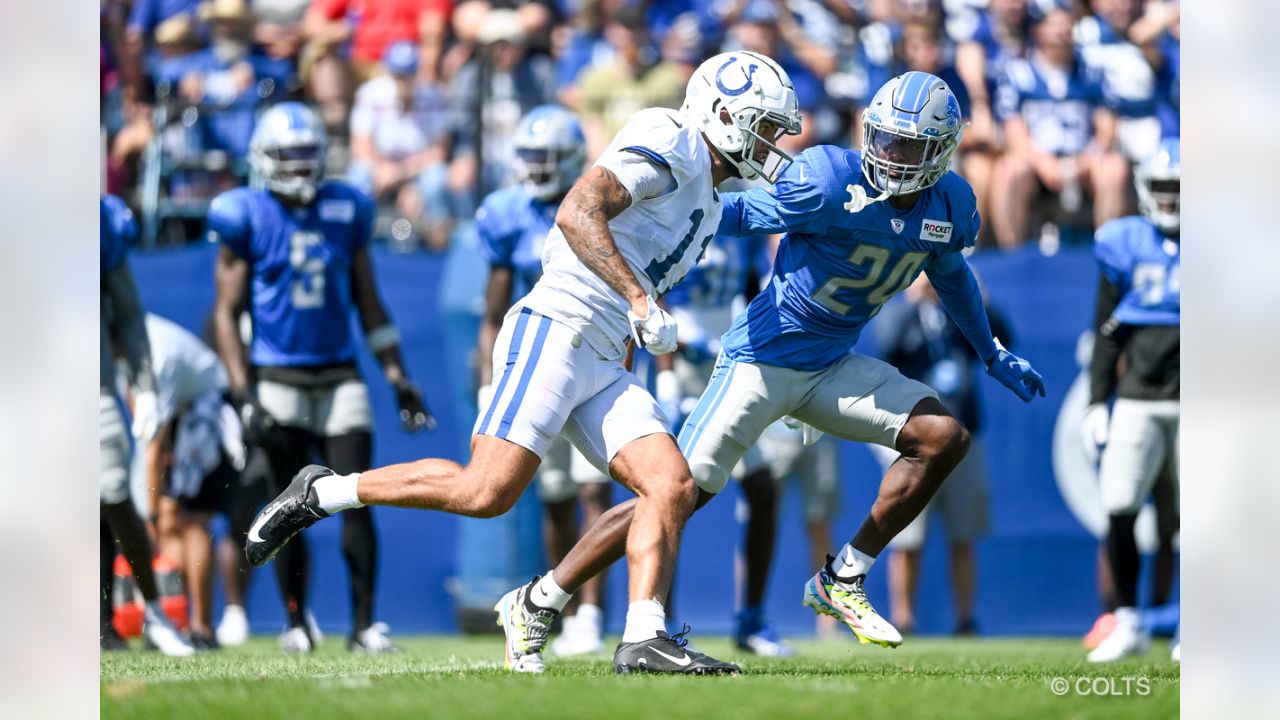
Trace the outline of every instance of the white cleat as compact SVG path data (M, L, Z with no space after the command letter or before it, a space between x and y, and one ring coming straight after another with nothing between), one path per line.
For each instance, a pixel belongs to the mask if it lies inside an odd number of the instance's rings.
M561 634L551 643L551 653L558 657L571 657L598 653L603 650L602 632L600 618L600 610L594 606L582 605L575 615L564 617Z
M144 625L143 632L148 641L163 654L172 657L185 657L195 654L195 648L173 625L165 615L158 602L154 601L146 604L144 612Z
M363 630L354 634L348 641L348 651L359 653L388 653L399 652L400 648L394 645L387 635L389 628L385 623L378 622Z
M233 647L245 644L249 636L249 626L245 609L238 605L226 605L222 618L215 631L216 638L219 644L225 647Z
M509 592L493 607L498 614L497 623L503 627L506 640L505 647L505 665L509 671L524 673L540 673L546 671L541 653L546 643L549 627L559 613L553 609L542 608L527 602L527 594L539 578L535 578L530 583Z
M1119 608L1116 612L1116 625L1110 634L1093 650L1088 654L1087 659L1090 663L1110 662L1145 653L1150 645L1150 636L1141 629L1137 610L1133 608Z
M298 654L308 654L314 649L314 645L310 636L306 628L296 626L288 629L279 636L279 642L281 649L287 653Z
M815 612L836 618L846 624L862 644L872 644L892 648L901 645L903 638L900 632L877 612L867 598L864 587L865 575L859 575L849 581L840 581L831 567L832 558L828 555L828 563L806 583L803 604L812 608Z

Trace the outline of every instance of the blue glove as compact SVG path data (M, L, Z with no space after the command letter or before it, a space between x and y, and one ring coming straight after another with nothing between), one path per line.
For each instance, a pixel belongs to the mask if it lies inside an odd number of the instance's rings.
M1042 376L1034 370L1029 362L1007 351L997 339L996 344L996 354L990 362L987 369L988 374L1010 389L1022 400L1029 403L1038 394L1044 398L1046 394Z

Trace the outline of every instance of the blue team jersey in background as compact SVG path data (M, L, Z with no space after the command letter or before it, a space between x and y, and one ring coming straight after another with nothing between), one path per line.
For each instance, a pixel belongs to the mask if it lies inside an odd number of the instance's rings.
M1094 136L1093 113L1099 107L1107 106L1109 101L1103 90L1103 81L1101 72L1078 59L1068 73L1044 66L1032 59L1013 59L1006 66L1006 72L998 87L994 107L997 117L1002 121L1016 115L1022 117L1035 144L1042 151L1056 155L1072 155L1083 151Z
M306 206L287 206L267 191L239 188L222 193L213 200L208 217L210 239L220 243L251 264L251 309L254 331L251 352L251 363L260 366L311 366L353 362L357 352L350 319L354 306L351 296L352 258L369 243L374 209L369 197L345 182L330 181L319 186L315 200Z
M105 277L126 260L128 244L137 238L137 225L131 210L120 198L110 195L102 195L100 199L100 277Z
M1118 322L1131 325L1180 325L1180 242L1167 238L1145 217L1130 216L1108 222L1097 230L1095 242L1095 253L1104 276L1122 292L1122 299L1111 316Z
M845 209L851 183L861 185L870 197L879 195L862 176L860 153L833 146L818 146L802 152L784 172L771 192L761 189L726 195L720 231L729 234L787 232L779 247L770 284L735 321L723 339L723 349L730 359L804 370L818 370L832 365L852 349L863 327L892 295L907 287L932 259L973 246L980 224L972 188L956 174L950 173L922 193L911 210L897 211L886 202L874 203L855 215Z
M736 297L745 293L747 281L752 270L757 268L757 261L763 250L765 235L736 235L719 233L707 247L703 256L680 283L675 286L665 297L668 307L721 307L729 305Z
M558 204L547 203L534 198L523 186L517 185L498 190L486 197L476 215L476 229L481 253L490 266L506 268L513 270L513 299L526 295L542 274L541 254L547 236L554 224Z

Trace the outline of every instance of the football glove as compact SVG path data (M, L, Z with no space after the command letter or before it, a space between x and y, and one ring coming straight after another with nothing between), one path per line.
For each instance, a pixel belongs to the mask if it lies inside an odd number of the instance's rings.
M1028 403L1037 395L1045 397L1046 393L1042 376L1034 370L1029 362L1007 351L997 338L995 342L997 348L995 356L988 361L987 373L1014 392L1019 398Z
M282 440L280 426L275 418L263 408L255 396L247 388L231 391L231 401L238 411L244 433L243 438L246 446L266 448Z
M674 318L654 302L652 298L647 298L647 315L641 318L632 311L628 311L632 337L638 346L655 355L663 355L673 352L677 346L677 326Z
M158 427L158 404L156 394L150 391L139 391L134 394L133 400L132 423L132 433L136 441L141 445L147 444L154 437Z
M1090 463L1097 463L1100 458L1102 449L1108 441L1109 433L1109 411L1106 403L1096 403L1088 406L1081 425L1083 446L1086 456Z
M410 432L416 432L424 429L433 430L436 425L436 421L425 404L420 390L417 385L407 378L401 378L393 384L396 396L400 419L403 429Z

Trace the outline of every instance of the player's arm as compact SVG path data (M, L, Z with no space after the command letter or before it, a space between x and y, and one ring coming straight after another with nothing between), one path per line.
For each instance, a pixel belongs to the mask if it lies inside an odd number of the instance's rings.
M478 338L477 353L478 382L480 387L488 386L493 375L492 354L505 314L510 308L514 285L514 271L510 266L494 265L490 269L490 273L485 292L485 308L481 321Z
M1029 363L1005 350L993 336L978 283L961 252L948 252L931 260L926 272L946 311L985 364L989 373L1027 403L1036 395L1045 396L1043 380Z
M145 312L131 271L127 263L121 263L104 277L104 288L113 309L115 329L115 334L119 339L126 360L129 385L139 392L155 393L155 381L151 360L150 347L145 322Z
M765 235L794 232L819 232L824 228L819 225L822 215L821 211L831 189L827 171L820 172L814 165L827 163L814 148L801 153L786 168L772 188L754 188L744 192L724 194L721 222L717 232L727 235Z
M362 246L355 251L352 258L352 292L357 311L369 348L381 365L387 380L395 390L402 424L405 429L411 431L434 427L435 421L423 402L420 389L408 378L402 358L400 337L378 294L367 247Z
M151 442L146 446L144 458L147 486L146 501L146 516L148 529L153 541L158 537L157 528L160 500L162 496L166 473L170 459L173 422L166 422L161 424Z
M597 166L588 170L574 185L557 211L556 222L571 249L584 264L630 304L634 313L644 318L648 311L648 295L619 251L608 225L609 221L632 206L633 199L631 193L611 170Z
M1111 320L1112 315L1122 298L1123 292L1104 273L1100 275L1094 323L1095 339L1090 367L1090 405L1105 404L1116 390L1118 379L1117 365L1122 349L1119 334L1120 326Z
M227 372L230 389L233 395L244 394L249 391L249 371L245 358L245 349L240 335L237 317L239 309L243 307L247 296L250 271L249 263L224 245L220 250L215 269L216 293L214 311L214 325L217 350Z

